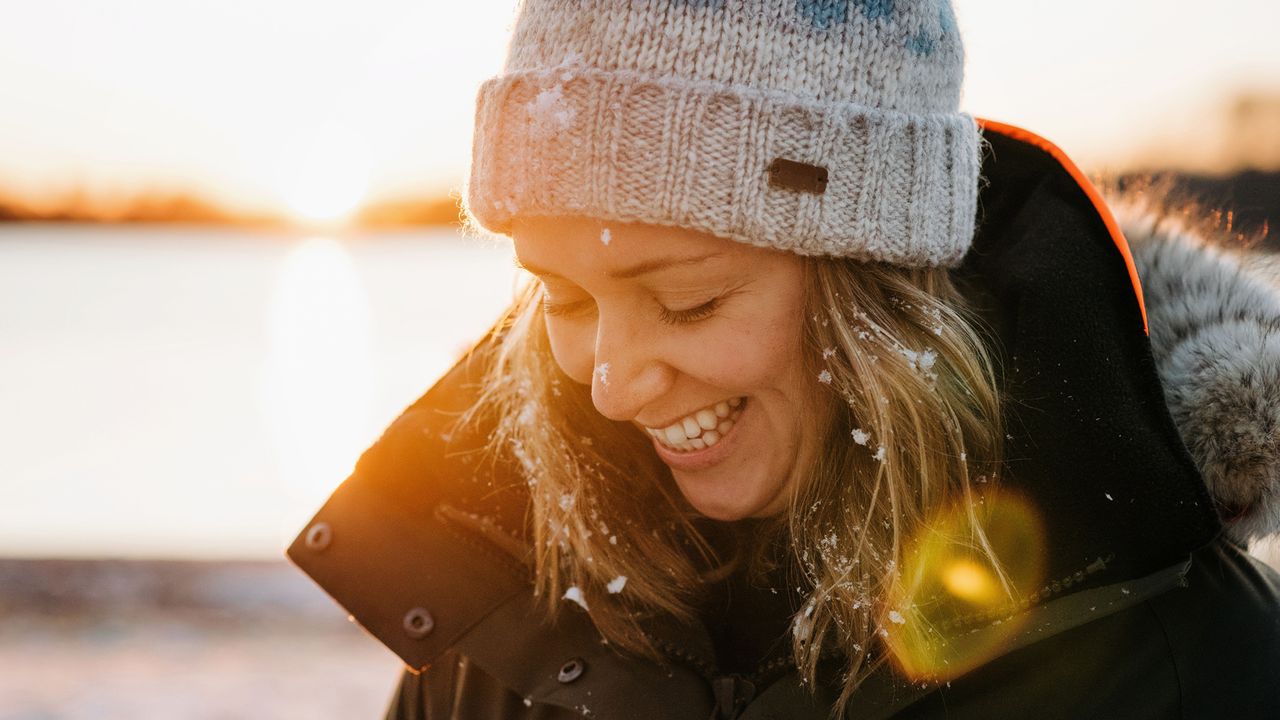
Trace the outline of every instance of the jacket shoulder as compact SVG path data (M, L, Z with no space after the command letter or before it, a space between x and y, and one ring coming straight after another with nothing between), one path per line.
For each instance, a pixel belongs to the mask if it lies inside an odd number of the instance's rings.
M1184 584L1149 600L1005 655L919 700L895 718L979 718L1024 716L1028 708L1037 708L1044 717L1206 718L1227 717L1280 717L1280 688L1273 682L1280 668L1280 576L1226 539L1220 539L1195 552Z
M1280 676L1280 575L1231 541L1220 540L1196 553L1186 587L1149 601L1150 610L1167 640L1170 660L1176 671L1182 699L1184 717L1280 717L1280 688L1275 679Z
M530 572L516 522L523 519L528 494L505 486L508 477L486 459L471 431L461 432L455 421L474 399L482 367L470 353L389 426L380 439L363 454L352 472L289 547L287 556L340 604L353 618L417 672L432 665L475 625L513 595L531 593ZM470 511L484 497L485 517Z

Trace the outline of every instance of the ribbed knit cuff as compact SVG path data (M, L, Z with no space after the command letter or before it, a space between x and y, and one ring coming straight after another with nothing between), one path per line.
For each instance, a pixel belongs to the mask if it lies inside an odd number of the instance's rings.
M808 255L834 255L911 266L955 266L969 248L974 230L980 161L978 127L967 113L915 114L881 110L848 103L815 103L743 87L650 78L637 74L561 67L543 71L506 74L484 82L478 93L471 173L466 195L469 213L487 230L508 234L515 215L583 215L624 222L642 222L690 228L748 243ZM825 172L825 183L798 183L779 171L777 160L798 162L801 174Z

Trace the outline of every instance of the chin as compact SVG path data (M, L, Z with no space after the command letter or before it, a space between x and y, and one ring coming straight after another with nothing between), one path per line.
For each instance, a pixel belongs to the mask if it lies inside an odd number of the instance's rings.
M732 483L727 487L708 487L696 480L692 483L687 483L676 477L676 483L685 498L695 510L704 516L714 520L729 521L739 520L760 515L770 503L771 497L764 497L765 493L760 489L745 491L740 483Z
M747 509L737 506L712 505L714 506L700 505L694 502L694 508L702 515L710 519L720 521L733 521L745 519L751 516Z

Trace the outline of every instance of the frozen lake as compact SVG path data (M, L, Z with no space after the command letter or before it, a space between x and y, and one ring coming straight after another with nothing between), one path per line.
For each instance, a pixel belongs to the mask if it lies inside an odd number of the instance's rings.
M279 558L282 549L391 418L429 386L467 345L482 333L511 298L515 274L508 242L459 237L449 230L364 234L345 237L256 233L242 230L144 226L0 225L0 532L0 556L94 556Z

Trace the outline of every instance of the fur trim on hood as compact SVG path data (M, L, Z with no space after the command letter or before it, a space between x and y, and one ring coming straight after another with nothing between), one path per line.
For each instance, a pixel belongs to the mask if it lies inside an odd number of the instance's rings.
M1192 229L1175 216L1154 211L1143 204L1121 199L1111 205L1129 242L1145 298L1152 348L1169 410L1217 505L1228 533L1242 544L1280 531L1280 255L1229 247L1225 239Z

